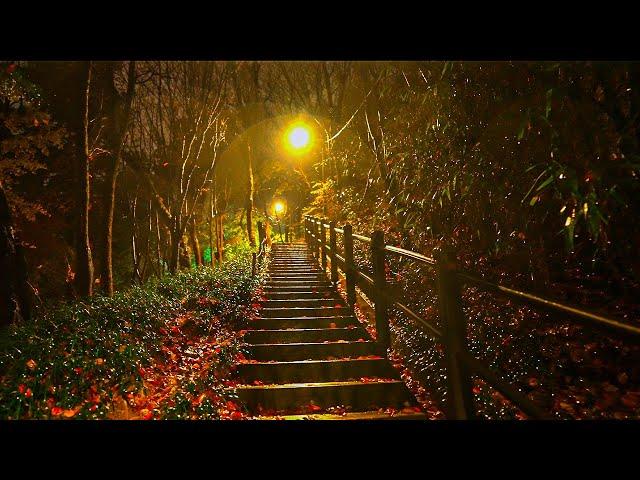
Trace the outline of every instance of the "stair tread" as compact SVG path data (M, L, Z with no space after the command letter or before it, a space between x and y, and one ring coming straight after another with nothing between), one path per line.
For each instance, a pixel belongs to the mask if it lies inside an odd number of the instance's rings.
M414 412L410 413L399 412L392 414L376 411L367 411L363 412L349 412L342 415L336 414L303 414L276 416L258 416L252 417L256 420L342 420L426 420L428 417L423 413Z
M318 319L355 319L353 315L333 315L331 316L311 316L289 317L261 317L257 318L254 322L259 322L263 320L297 320L312 321Z
M250 363L246 363L246 365L293 365L291 366L310 364L336 364L340 363L363 362L368 362L375 361L386 362L386 358L380 357L378 358L370 358L338 359L313 359L289 361L258 361Z
M287 383L283 384L268 384L262 385L238 384L235 388L238 390L260 390L289 389L312 388L347 387L369 386L376 384L404 384L403 380L393 379L384 379L384 380L368 382L358 381L353 380L347 381L314 382Z
M292 333L309 332L314 332L337 331L349 331L358 330L358 328L340 327L329 327L327 328L294 328L272 329L247 329L247 332L256 331L268 333L277 333L288 332Z
M354 325L358 326L358 321L353 317L320 317L315 319L311 319L312 317L297 318L299 319L285 318L274 319L264 318L252 322L250 330L259 330L272 329L277 330L285 328L306 328L310 325L325 325L329 328L333 328L329 324L336 324L336 326L349 325Z
M311 347L319 345L329 345L338 344L342 345L355 344L375 344L375 342L371 340L358 341L344 340L339 341L313 342L305 342L283 343L265 343L247 344L253 347L265 347L269 346L274 347L287 346L285 347L302 346L307 346Z
M296 312L310 310L321 310L325 311L330 310L341 310L348 309L346 305L337 307L333 305L329 307L262 307L261 311L276 312L284 310Z
M273 244L270 252L266 278L262 287L260 316L251 321L245 337L248 358L238 366L238 373L241 383L234 387L240 398L253 413L262 412L268 415L255 415L255 419L307 419L330 420L426 419L425 414L415 411L416 401L378 343L374 341L341 296L316 258L317 254L304 243L288 244ZM331 405L348 405L348 412L342 414L331 410ZM309 402L327 410L305 414Z

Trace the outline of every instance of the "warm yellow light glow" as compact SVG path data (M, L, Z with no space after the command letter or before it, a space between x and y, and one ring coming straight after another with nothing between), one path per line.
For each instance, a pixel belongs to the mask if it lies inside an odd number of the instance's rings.
M274 203L273 209L275 214L278 215L282 214L285 210L285 206L283 202L279 201L278 201Z
M286 146L291 152L300 153L307 151L310 147L312 142L312 132L310 128L301 121L290 126L285 135L285 140Z
M294 148L298 149L306 147L309 143L310 139L310 135L308 130L302 127L296 127L290 132L289 136L289 140L291 144Z

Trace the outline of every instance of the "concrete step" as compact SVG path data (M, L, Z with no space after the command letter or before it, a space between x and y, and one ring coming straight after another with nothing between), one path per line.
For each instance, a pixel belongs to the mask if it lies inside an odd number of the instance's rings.
M328 300L338 302L343 300L331 289L328 289L324 292L310 292L280 291L274 290L276 291L263 292L263 296L269 300L266 301L287 300L298 301L313 300Z
M318 328L339 328L351 326L351 325L360 326L359 321L350 314L345 316L327 317L309 317L287 318L258 318L250 323L250 329L258 330L263 329L273 330L276 329L295 329Z
M386 352L372 340L367 331L354 316L305 244L295 245L274 244L269 257L268 276L263 286L260 315L252 321L244 337L247 361L238 365L239 380L243 383L235 389L241 401L255 414L265 414L258 419L282 418L274 415L283 415L289 419L425 419L413 397L401 379L399 373L384 356ZM323 410L333 406L341 407L337 410Z
M264 285L263 291L268 293L271 292L276 293L289 292L316 293L335 292L332 285L316 285L312 286L308 285L275 285Z
M270 266L268 269L269 271L274 272L285 270L289 270L293 269L303 273L313 270L320 273L322 272L322 268L320 268L316 265L301 265L283 264L279 266Z
M346 306L340 306L340 308L336 307L307 308L303 307L299 308L262 308L259 313L259 316L263 318L275 318L302 317L325 317L342 316L351 312Z
M318 265L318 264L314 257L310 256L272 256L270 259L270 266L274 265L283 264L297 264Z
M354 359L350 360L312 360L281 362L242 363L238 365L238 373L242 381L250 384L257 380L261 381L267 384L282 384L287 383L310 382L347 381L368 377L375 377L400 379L399 372L385 359Z
M284 265L280 267L269 268L267 271L270 274L285 274L289 273L296 274L304 273L311 274L320 274L324 273L323 270L318 268L314 266L292 266Z
M295 269L293 270L307 269L312 270L310 269L321 271L322 269L318 267L317 263L313 262L283 262L281 263L273 263L269 265L268 270L272 271L276 270L287 269Z
M317 298L310 298L272 299L260 302L264 308L297 308L304 307L309 308L332 307L340 305L342 309L345 305L341 298L325 298L321 296Z
M246 404L250 411L257 412L260 405L263 409L288 410L311 404L323 408L339 405L349 405L353 411L365 411L376 410L382 407L390 407L399 408L415 406L416 402L402 381L396 380L385 382L335 382L313 383L298 383L270 386L259 386L249 385L236 387L236 392L240 399Z
M421 421L428 420L428 416L423 413L413 412L408 408L408 412L398 411L393 413L389 413L382 411L347 412L343 414L304 414L276 416L257 416L253 418L256 420L263 420L267 421L272 420L338 420L352 421L387 420L391 421L396 420Z
M268 269L268 273L272 275L284 275L288 274L303 275L303 274L310 275L314 275L325 274L324 270L313 267L305 267L303 266L299 267L283 266L280 268L272 268Z
M253 344L276 343L320 343L326 341L346 340L355 341L361 339L370 340L370 336L366 330L362 328L344 328L319 328L293 329L251 330L246 333L244 337L245 342Z
M323 272L317 273L312 273L302 272L298 273L286 272L282 273L278 272L268 273L267 281L328 281L327 276Z
M307 290L312 290L315 286L315 288L324 287L332 287L331 283L328 281L323 281L313 280L309 281L305 280L267 280L265 284L266 287L306 287Z
M302 360L313 360L328 359L329 357L338 358L356 358L362 356L377 355L381 355L381 349L376 343L369 341L360 342L358 341L336 341L325 343L292 343L270 344L247 344L248 357L257 360L291 361Z
M328 279L326 273L322 271L315 271L310 269L306 270L302 270L296 271L290 270L273 270L267 271L268 276L291 277L298 277L303 276L301 277L320 276L324 276L324 279Z

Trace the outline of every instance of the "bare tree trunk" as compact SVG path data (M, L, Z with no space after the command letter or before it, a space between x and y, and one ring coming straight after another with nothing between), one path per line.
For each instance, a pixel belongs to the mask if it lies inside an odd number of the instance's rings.
M182 268L191 268L190 257L189 252L187 246L181 237L179 245L179 263Z
M246 218L247 226L246 224L248 238L251 246L254 247L256 246L255 234L253 230L252 218L254 203L254 181L252 163L252 156L250 147L247 143L248 163L247 190L246 209Z
M195 216L191 221L190 230L190 238L195 259L195 263L198 267L202 265L202 259L200 246L199 241L197 235Z
M33 300L32 290L28 282L27 265L19 242L14 235L11 214L2 184L0 181L0 273L0 322L0 326L22 320L27 321L31 319L32 298Z
M216 251L214 248L214 236L218 236L214 234L214 221L215 217L214 208L214 195L215 185L212 189L210 197L209 214L209 220L208 224L209 228L209 241L210 257L210 261L212 268L215 264ZM215 226L217 230L217 222Z
M179 224L175 225L171 236L170 245L169 270L172 275L177 272L180 254L181 237L182 237L181 233L182 229L180 228Z
M78 160L80 167L78 208L79 212L79 224L80 240L76 257L77 262L75 279L77 292L83 296L91 296L93 292L93 263L90 243L89 220L90 196L90 169L88 129L89 119L89 99L91 79L91 62L84 62L83 81L83 122L82 141L78 143Z
M252 154L249 142L249 138L245 138L246 146L248 168L247 171L247 187L245 208L247 226L246 226L248 239L251 246L255 247L256 243L252 220L254 203L254 187ZM257 119L255 115L251 113L246 109L247 105L240 85L240 81L238 75L238 68L235 68L232 79L236 97L237 104L241 106L241 121L246 131ZM250 96L253 105L258 105L259 97L259 73L260 65L254 62L252 73L252 93Z
M161 248L161 238L160 225L157 210L155 215L156 235L156 252L158 265L159 275L161 278L164 274L164 266L162 261Z
M268 246L272 246L271 234L272 230L272 226L267 220L264 225L264 235Z
M136 215L137 195L134 199L132 206L132 217L133 221L132 230L132 254L133 270L132 279L133 283L141 283L141 276L139 266L139 255L137 249L137 228Z
M265 232L271 232L271 224L270 224L268 211L266 202L265 200L264 209L264 217L265 215L264 226ZM270 235L265 233L266 242L269 247L271 247L272 243Z
M217 243L218 241L217 247L219 262L221 263L224 259L224 253L225 249L224 244L224 230L223 226L224 214L219 213L217 217L217 223L216 227L217 231Z
M124 101L123 112L120 111L121 100L114 84L114 69L110 68L110 78L107 79L112 101L111 120L114 124L112 128L109 149L112 153L112 161L108 175L109 181L107 185L108 189L107 195L108 203L106 223L106 233L104 259L104 270L103 274L105 281L104 287L108 295L112 296L114 292L113 281L113 255L112 251L113 237L113 225L117 179L120 170L122 149L130 114L135 85L135 61L129 62L127 94Z
M119 168L119 159L116 157L109 173L108 192L108 202L106 222L106 231L104 259L104 270L103 274L104 280L104 287L107 295L112 296L114 292L113 279L113 251L112 247L113 243L113 223L115 207L115 200L117 179Z
M157 264L153 261L152 244L152 237L154 232L153 223L153 207L152 202L153 201L149 200L148 207L148 226L145 256L145 265L146 269L160 277L161 273L159 269Z
M171 273L171 260L173 256L172 253L173 252L172 248L173 242L172 240L173 236L171 228L166 227L165 233L166 233L165 241L163 244L164 252L164 256L167 267L167 272Z

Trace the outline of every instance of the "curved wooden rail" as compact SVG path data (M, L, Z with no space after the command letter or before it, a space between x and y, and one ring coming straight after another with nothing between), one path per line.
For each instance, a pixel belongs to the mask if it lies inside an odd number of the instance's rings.
M476 417L472 391L472 375L478 375L504 395L527 415L533 418L550 418L550 416L480 360L474 357L467 348L466 328L467 322L462 307L462 287L473 286L545 311L562 315L578 322L587 324L633 341L640 341L640 329L629 324L550 299L545 298L485 280L479 276L457 269L455 258L445 250L436 251L432 257L398 247L384 244L383 232L377 230L369 237L353 233L350 223L338 229L333 222L305 216L305 238L321 265L326 269L328 260L331 266L331 279L336 285L338 266L345 272L347 301L352 308L355 304L355 286L360 287L374 303L379 344L385 348L389 347L388 307L395 306L423 327L425 332L444 346L447 371L447 415L453 419L467 419ZM442 330L403 304L403 300L393 293L386 281L384 269L387 253L434 267L438 296L440 323L444 326ZM358 270L353 257L353 239L368 244L373 271L372 277ZM342 235L344 251L340 254L336 245L337 234ZM331 239L327 245L326 232L328 228Z

